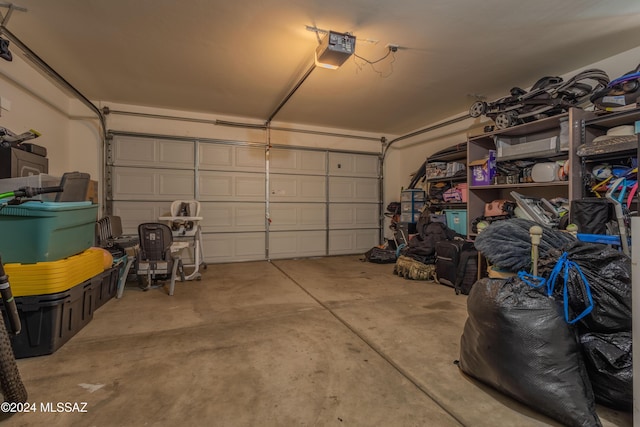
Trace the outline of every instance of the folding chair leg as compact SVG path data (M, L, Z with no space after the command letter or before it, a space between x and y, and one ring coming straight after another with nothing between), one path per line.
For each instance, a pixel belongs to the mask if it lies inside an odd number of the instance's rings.
M180 259L174 259L171 277L169 292L169 295L172 296L174 295L174 291L176 278L178 269L180 263Z
M144 290L147 291L150 289L151 289L152 278L151 267L150 267L147 273L147 284Z
M123 295L124 289L129 272L130 269L132 265L135 260L135 257L131 256L129 256L125 265L124 270L121 277L119 279L117 287L117 293L116 298L120 299Z

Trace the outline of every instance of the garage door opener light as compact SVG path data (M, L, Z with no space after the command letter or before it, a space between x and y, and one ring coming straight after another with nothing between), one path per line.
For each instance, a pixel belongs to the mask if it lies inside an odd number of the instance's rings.
M329 31L315 50L315 63L317 66L329 69L338 69L355 51L355 47L356 37L348 33L341 33Z

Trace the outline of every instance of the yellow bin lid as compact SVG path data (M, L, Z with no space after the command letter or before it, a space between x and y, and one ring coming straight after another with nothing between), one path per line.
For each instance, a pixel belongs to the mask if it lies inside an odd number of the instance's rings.
M103 272L104 268L103 253L102 249L88 249L79 254L56 261L29 264L11 263L5 264L5 271L8 276L13 296L22 296L39 295L56 293L65 291Z

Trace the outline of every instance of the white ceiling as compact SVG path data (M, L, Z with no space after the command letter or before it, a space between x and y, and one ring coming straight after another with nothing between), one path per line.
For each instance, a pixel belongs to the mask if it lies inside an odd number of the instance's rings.
M321 0L15 0L15 6L26 8L28 12L12 11L4 26L90 100L159 107L267 120L311 65L318 41L316 32L308 31L305 26L355 34L357 55L373 62L388 53L387 44L397 44L400 50L372 66L353 56L338 70L315 68L272 121L366 131L387 135L401 135L450 116L466 112L474 100L472 94L494 97L506 95L512 86L529 87L540 77L561 75L640 45L640 1L636 0ZM6 18L8 9L2 6L0 13Z

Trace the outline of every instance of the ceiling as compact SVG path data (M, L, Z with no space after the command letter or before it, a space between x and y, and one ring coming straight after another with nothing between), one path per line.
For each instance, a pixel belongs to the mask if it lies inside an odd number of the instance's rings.
M90 100L166 108L272 121L376 133L384 136L405 134L442 119L467 112L477 95L493 98L506 95L512 86L529 87L541 76L562 75L640 45L640 2L636 0L541 0L514 2L510 0L295 0L134 0L15 0L14 6L28 9L24 12L0 7L6 28ZM356 52L338 71L315 67L304 82L294 91L312 65L319 35L306 26L356 35ZM398 50L384 58L389 52L388 44L398 45ZM293 92L289 100L278 110L283 100Z

